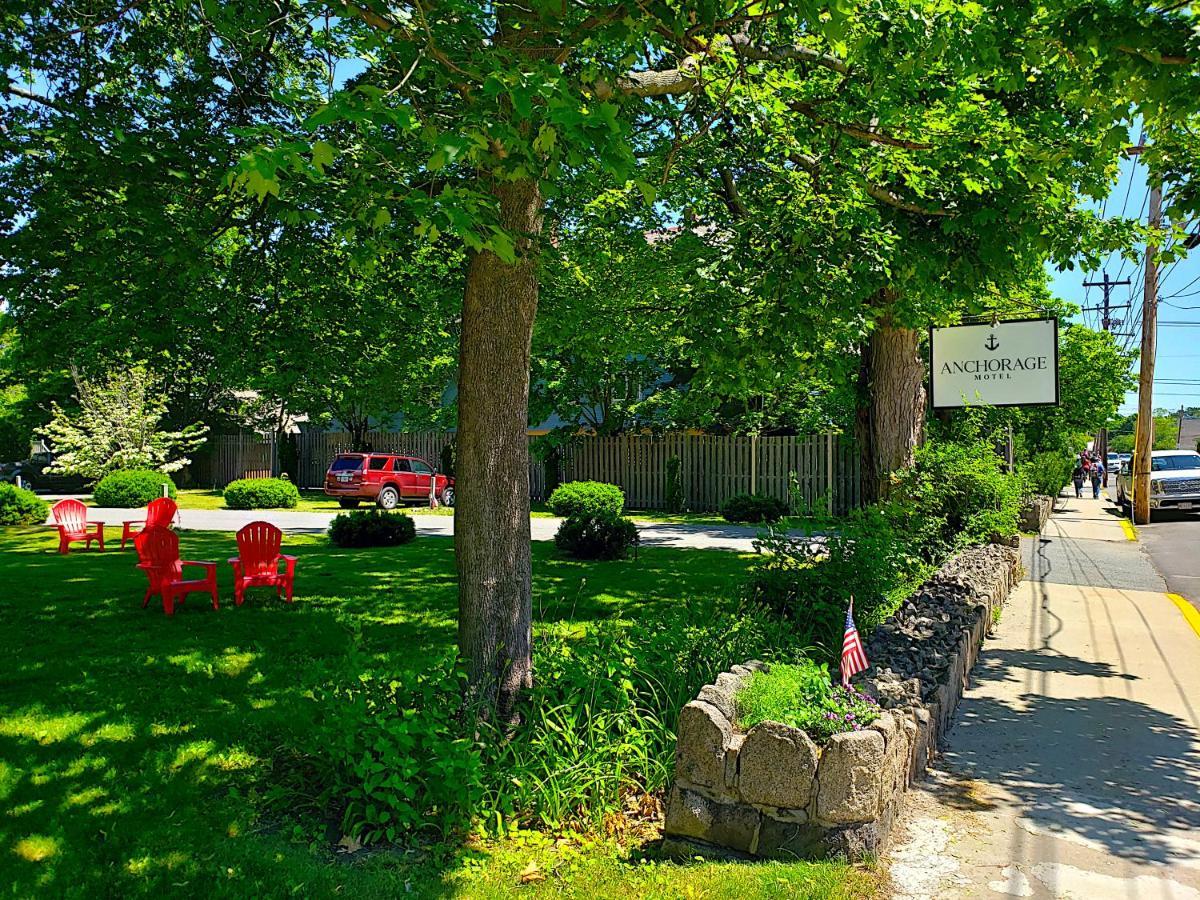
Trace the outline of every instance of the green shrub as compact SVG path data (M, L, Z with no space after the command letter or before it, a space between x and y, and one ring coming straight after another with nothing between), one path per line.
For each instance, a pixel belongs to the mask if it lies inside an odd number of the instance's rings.
M551 493L548 503L553 513L561 517L608 514L612 516L620 516L624 509L624 494L618 486L602 482L584 481L576 481L560 485Z
M272 478L235 479L226 486L223 493L226 508L244 510L294 508L300 500L299 491L293 483L288 480Z
M677 456L672 456L666 462L664 480L664 497L666 510L671 513L678 513L684 511L686 507L686 500L682 478L682 460Z
M1058 452L1043 452L1034 455L1017 468L1026 493L1046 495L1053 497L1057 496L1060 490L1070 482L1074 464L1072 458Z
M826 658L832 660L840 649L845 615L850 598L854 596L856 624L865 632L884 621L928 571L908 535L892 521L896 508L875 506L857 510L835 522L809 521L805 534L798 536L771 534L754 542L760 551L747 582L748 599L794 623L800 643L821 648Z
M728 521L738 523L774 523L787 514L787 503L765 495L744 493L729 497L721 507L721 514Z
M482 761L478 746L459 717L464 686L460 676L447 661L426 672L408 673L401 679L362 678L351 686L319 691L314 695L321 718L316 731L317 755L324 765L318 778L324 803L340 812L343 832L365 843L403 841L428 831L442 838L470 824L482 795Z
M746 731L763 721L773 721L801 729L818 743L824 743L835 734L859 730L879 718L879 708L874 700L851 688L831 685L828 670L807 659L795 664L773 664L768 672L756 671L748 678L735 697L739 727Z
M48 513L48 504L31 491L8 483L0 483L0 526L35 524L45 523Z
M412 842L425 832L445 833L472 825L490 832L511 828L597 828L626 811L629 798L658 794L670 786L675 748L675 726L680 709L723 670L751 658L800 659L791 627L756 610L721 602L686 601L633 624L609 618L585 629L567 621L535 626L537 680L518 703L516 724L490 723L463 709L464 686L450 656L418 673L398 671L389 679L356 676L362 667L350 659L342 684L316 691L311 700L319 725L292 770L293 783L273 798L280 808L291 810L316 798L318 814L341 817L343 831L366 841Z
M362 510L338 514L330 525L328 533L331 541L337 546L352 547L394 546L410 542L416 537L415 524L411 517L403 513L374 510Z
M571 515L561 523L555 535L555 543L559 550L576 559L593 560L612 560L626 557L630 548L638 542L638 532L634 522L614 514Z
M1022 478L1001 472L1000 459L994 451L994 442L985 438L969 438L961 441L932 441L917 450L915 466L896 475L892 520L909 530L922 557L935 563L959 548L1017 535L1022 489Z
M152 470L117 470L104 476L94 488L93 499L98 507L129 508L137 508L145 506L151 501L162 496L164 484L168 489L168 496L174 498L177 491L172 480L167 474Z

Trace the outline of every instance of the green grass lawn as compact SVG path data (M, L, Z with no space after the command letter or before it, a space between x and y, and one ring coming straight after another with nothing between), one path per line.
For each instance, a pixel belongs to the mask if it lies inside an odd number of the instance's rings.
M400 548L341 551L319 536L286 536L287 550L299 556L295 605L282 604L267 590L252 592L243 608L233 606L228 558L234 550L231 534L182 532L184 558L220 560L221 610L215 611L196 594L170 619L157 604L140 609L144 583L131 551L54 553L56 539L49 529L0 529L0 653L5 657L0 702L0 890L15 896L391 896L411 890L415 896L866 896L876 881L873 874L835 864L740 865L657 861L647 839L529 835L492 843L366 852L349 857L335 854L336 825L271 805L298 747L314 726L314 703L305 695L353 661L362 671L402 672L451 647L456 638L456 593L451 540L424 538ZM720 596L736 591L746 558L719 552L645 548L637 561L588 564L557 559L550 544L535 544L534 614L543 622L590 622L606 617L646 617L689 596ZM518 886L520 874L532 861L545 879Z

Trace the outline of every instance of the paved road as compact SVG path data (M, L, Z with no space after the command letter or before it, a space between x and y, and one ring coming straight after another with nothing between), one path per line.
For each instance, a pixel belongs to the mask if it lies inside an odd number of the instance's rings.
M1140 542L1133 542L1106 502L1063 500L1041 537L1022 542L1028 577L1014 592L975 670L936 770L925 784L910 791L887 861L897 898L982 898L1011 897L1161 900L1200 900L1200 635L1166 594L1167 586Z
M1196 608L1200 610L1200 514L1195 513L1187 514L1175 512L1155 512L1149 525L1138 526L1137 531L1141 542L1150 558L1165 579L1169 590L1188 599Z
M638 524L642 545L694 549L714 549L753 553L752 543L759 531L755 528L732 525L697 525L649 523L642 522ZM291 533L324 533L336 513L269 510L248 511L183 509L179 513L179 528L213 531L236 531L252 520L266 520ZM421 515L415 511L412 515L419 534L453 536L453 516ZM139 511L126 509L90 508L89 519L119 527L123 521L137 517ZM536 541L551 541L562 520L557 518L531 517L531 538Z

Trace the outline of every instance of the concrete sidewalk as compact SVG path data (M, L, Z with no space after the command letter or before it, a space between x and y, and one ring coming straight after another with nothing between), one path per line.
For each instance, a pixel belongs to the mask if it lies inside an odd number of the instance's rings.
M1200 900L1200 635L1166 591L1164 582L1106 501L1063 499L1042 537L1023 542L1027 578L1013 595L993 636L985 646L946 742L944 755L928 781L910 792L887 862L896 897L1166 898Z
M696 549L713 549L749 553L753 552L752 544L759 532L758 528L733 525L697 525L637 522L642 546ZM248 511L221 509L212 510L180 509L178 526L183 529L214 531L236 531L252 520L266 520L289 533L325 533L336 512L301 512L289 510L256 510ZM421 515L419 510L411 510L418 534L442 536L452 536L454 532L453 516ZM119 529L123 521L138 519L145 510L92 507L88 514L91 521L102 521ZM547 517L532 517L531 521L531 538L535 541L552 541L562 519Z

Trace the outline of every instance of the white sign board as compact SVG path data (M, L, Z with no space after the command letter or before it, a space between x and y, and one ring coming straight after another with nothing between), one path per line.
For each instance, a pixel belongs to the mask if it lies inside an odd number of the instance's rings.
M1059 398L1058 347L1057 318L1040 318L987 324L954 326L930 329L931 365L931 399L933 408L953 408L967 406L1025 406L1058 404Z

